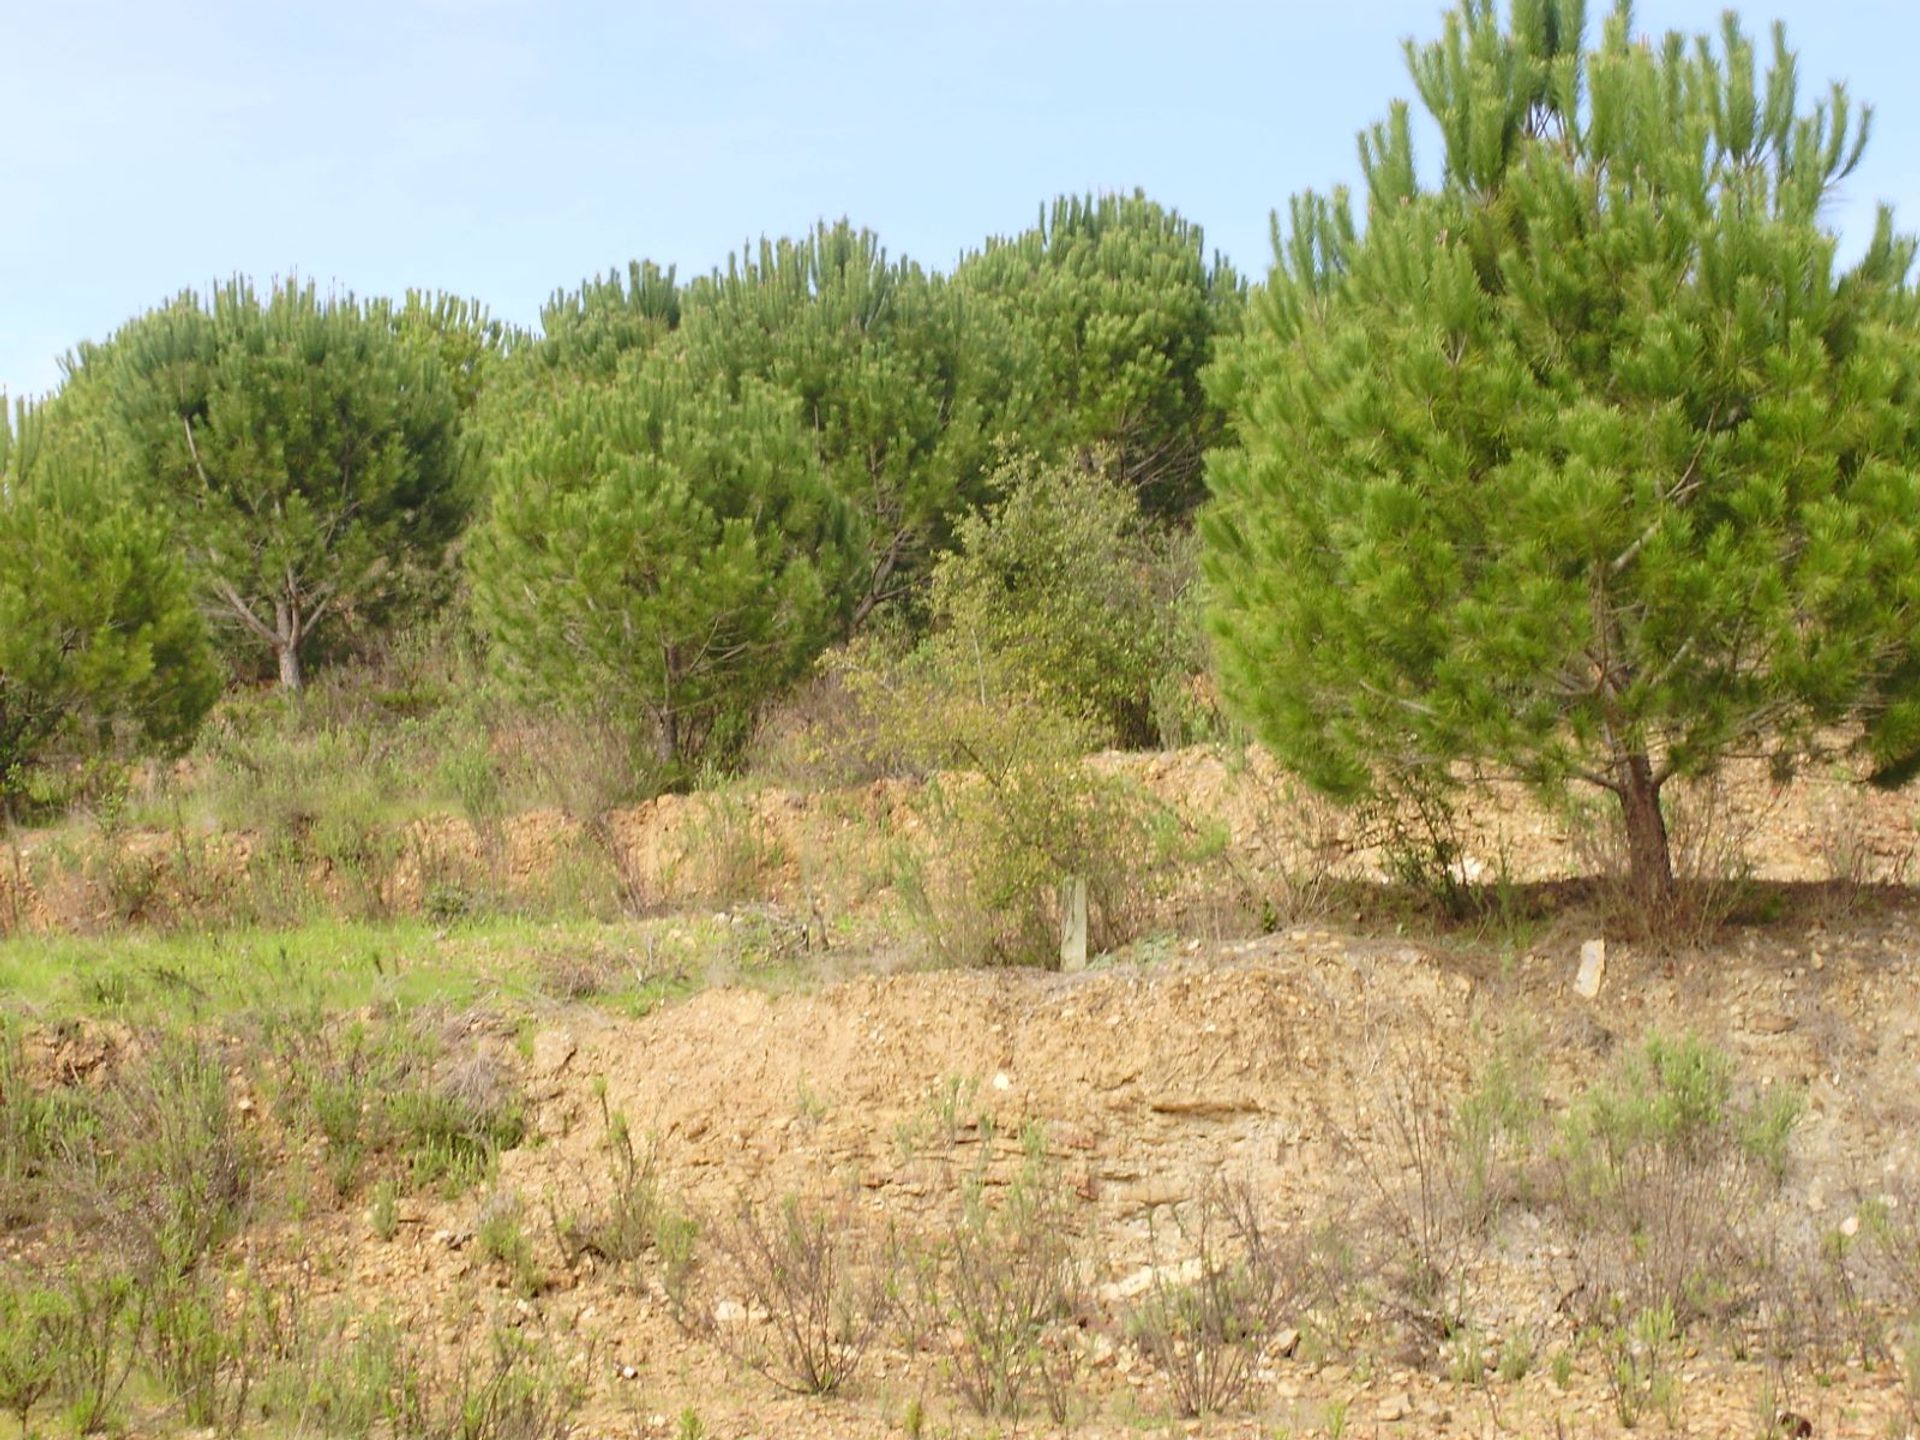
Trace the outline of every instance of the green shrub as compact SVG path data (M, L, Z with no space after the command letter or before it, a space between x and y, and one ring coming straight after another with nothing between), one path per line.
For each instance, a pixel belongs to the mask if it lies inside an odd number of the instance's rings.
M927 643L940 670L958 676L991 671L991 689L1018 694L1084 722L1096 743L1138 747L1156 742L1154 688L1172 664L1176 638L1158 582L1166 565L1165 546L1145 533L1135 493L1096 468L1070 465L1043 468L1022 460L1000 471L1001 501L960 522L955 549L935 563L930 596L933 635Z
M1644 1312L1671 1311L1683 1326L1696 1317L1731 1314L1750 1303L1766 1263L1758 1237L1762 1212L1786 1165L1787 1143L1798 1112L1797 1096L1783 1091L1755 1103L1737 1093L1732 1057L1692 1035L1677 1040L1655 1033L1570 1106L1558 1139L1560 1202L1575 1230L1574 1256L1593 1323L1613 1325Z
M0 1277L0 1410L15 1417L22 1435L27 1435L29 1413L47 1395L59 1377L69 1317L60 1292L15 1284L7 1277Z

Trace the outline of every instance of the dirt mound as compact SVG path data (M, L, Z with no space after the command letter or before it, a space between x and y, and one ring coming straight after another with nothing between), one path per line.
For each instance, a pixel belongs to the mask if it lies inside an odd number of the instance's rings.
M950 1223L957 1175L1005 1186L1040 1145L1076 1199L1076 1224L1101 1286L1086 1434L1127 1433L1167 1412L1167 1392L1127 1343L1127 1306L1196 1202L1223 1179L1245 1180L1284 1233L1333 1223L1360 1244L1384 1193L1406 1184L1392 1100L1413 1064L1451 1106L1518 1045L1537 1062L1554 1112L1652 1030L1700 1033L1736 1059L1743 1088L1802 1088L1808 1101L1768 1223L1784 1249L1807 1252L1891 1176L1920 1173L1912 1082L1920 1056L1920 1022L1911 1004L1920 929L1905 912L1740 938L1724 952L1682 963L1616 948L1597 1002L1573 994L1567 947L1501 960L1309 930L1071 976L1012 971L864 977L810 994L717 989L638 1023L569 1011L535 1035L524 1066L539 1139L503 1157L500 1187L563 1208L605 1174L606 1116L623 1113L652 1142L664 1194L710 1218L795 1195L855 1194L860 1212L911 1231ZM657 1288L615 1269L568 1268L547 1257L553 1291L519 1305L594 1375L589 1433L659 1433L691 1405L715 1434L823 1436L896 1434L902 1406L917 1398L966 1426L926 1356L888 1351L849 1401L794 1401L680 1332ZM1544 1369L1512 1381L1466 1383L1431 1355L1397 1354L1386 1332L1349 1336L1356 1350L1272 1360L1263 1373L1261 1424L1214 1422L1207 1434L1268 1434L1276 1423L1310 1431L1348 1413L1387 1434L1476 1433L1495 1420L1518 1433L1613 1434L1615 1411L1588 1358L1564 1389ZM390 1245L347 1234L339 1293L415 1312L452 1343L488 1309L487 1286L502 1283L471 1243L484 1197L413 1210ZM1475 1263L1477 1333L1571 1346L1565 1241L1522 1206ZM1751 1430L1764 1368L1695 1347L1676 1417L1685 1433L1717 1435ZM1813 1397L1824 1434L1881 1434L1901 1400L1890 1377L1843 1367Z

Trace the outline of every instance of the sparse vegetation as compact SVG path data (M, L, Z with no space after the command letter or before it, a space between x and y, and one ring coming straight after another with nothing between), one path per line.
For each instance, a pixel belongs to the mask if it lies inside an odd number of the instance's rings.
M1698 47L1637 45L1622 7L1588 43L1573 0L1460 1L1436 44L1409 47L1414 85L1443 128L1438 176L1415 174L1404 108L1365 138L1366 212L1304 196L1262 288L1207 260L1199 228L1141 195L1070 198L938 275L845 221L759 244L690 283L647 261L554 296L534 337L444 295L362 302L294 282L185 295L75 354L60 392L0 425L0 1409L23 1435L393 1436L395 1440L560 1440L567 1434L1152 1429L1243 1411L1277 1434L1487 1426L1514 1434L1727 1427L1727 1396L1764 1436L1920 1425L1920 1208L1910 1152L1915 829L1904 784L1920 751L1915 248L1885 225L1844 271L1820 208L1866 134L1841 90L1802 106L1783 38L1769 67L1734 20Z

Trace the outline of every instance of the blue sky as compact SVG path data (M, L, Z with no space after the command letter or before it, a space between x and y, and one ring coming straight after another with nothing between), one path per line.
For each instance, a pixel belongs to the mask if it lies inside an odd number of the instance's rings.
M530 324L551 291L640 255L703 272L744 241L844 215L877 231L894 252L942 269L986 236L1021 229L1058 192L1140 187L1206 226L1210 243L1256 274L1268 263L1268 213L1298 189L1356 178L1353 134L1408 90L1398 40L1437 33L1441 0L1270 0L1189 8L1137 0L973 0L969 3L735 0L716 5L513 0L0 0L0 389L34 394L56 383L58 354L179 291L232 275L301 275L367 295L427 286L476 296L505 318ZM1876 143L1833 209L1834 223L1857 245L1879 199L1892 202L1906 227L1920 226L1920 103L1911 74L1920 46L1920 3L1908 0L1765 0L1742 10L1752 31L1783 17L1802 58L1803 91L1837 77L1877 107ZM1639 29L1715 26L1721 0L1641 0Z

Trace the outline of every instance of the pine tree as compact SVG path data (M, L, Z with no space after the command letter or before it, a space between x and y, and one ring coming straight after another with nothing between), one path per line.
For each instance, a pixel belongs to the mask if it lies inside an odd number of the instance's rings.
M820 467L808 433L787 396L750 381L736 393L696 382L674 356L631 358L611 382L577 385L551 402L497 458L490 513L473 538L469 557L476 616L509 677L527 696L631 725L669 784L739 744L757 707L809 663L835 631L837 595L859 552L859 536Z
M0 408L0 814L7 812L35 769L57 758L184 749L219 692L219 671L165 526L113 483L97 447L82 434L55 433L43 414L22 406L14 424Z
M820 225L804 238L769 241L687 288L676 341L691 371L735 390L763 382L792 397L810 429L829 481L861 520L868 546L865 564L849 576L850 621L856 626L877 608L910 594L924 581L931 558L949 543L952 523L982 498L991 456L981 405L993 365L1003 362L992 331L971 320L954 286L905 259L891 260L875 235L842 222Z
M458 398L438 357L439 344L416 343L419 326L387 305L319 297L312 286L286 282L263 300L248 283L234 280L204 300L191 293L126 325L104 345L82 347L68 383L84 393L104 393L133 484L165 508L212 615L239 649L271 654L282 685L297 690L321 628L423 588L423 573L440 567L472 504Z
M1920 332L1909 276L1914 249L1884 213L1863 258L1843 269L1819 209L1860 158L1870 120L1838 86L1804 109L1782 30L1764 67L1732 15L1716 39L1638 39L1622 2L1589 50L1580 0L1514 0L1504 24L1490 0L1461 0L1437 43L1407 47L1413 83L1444 139L1438 180L1418 178L1404 103L1362 138L1365 230L1342 195L1296 199L1270 282L1215 378L1240 442L1211 463L1206 558L1223 691L1282 758L1325 792L1353 798L1406 773L1443 780L1463 757L1489 761L1551 793L1583 780L1619 798L1636 886L1657 905L1675 885L1661 797L1669 778L1706 775L1731 755L1764 753L1784 768L1818 751L1829 726L1853 725L1874 764L1893 770L1920 751Z
M1011 352L1001 368L1007 386L994 402L994 432L1009 448L1058 462L1099 452L1157 515L1185 515L1200 495L1203 452L1219 438L1220 413L1205 392L1201 377L1218 337L1238 329L1245 294L1237 275L1217 258L1207 262L1202 228L1137 193L1058 198L1035 227L1011 239L996 239L962 261L954 278L964 294L996 318Z

